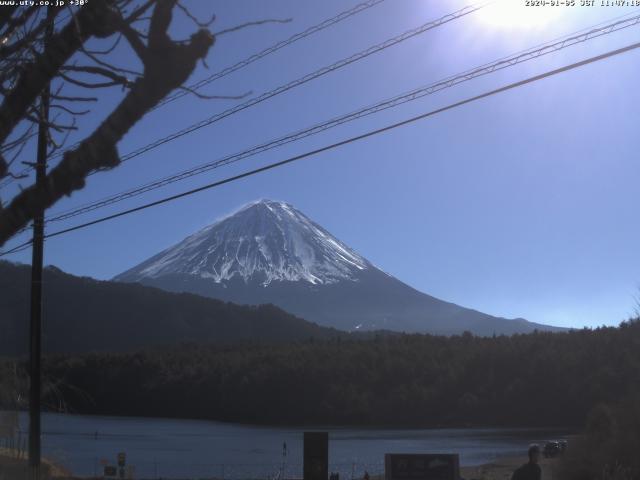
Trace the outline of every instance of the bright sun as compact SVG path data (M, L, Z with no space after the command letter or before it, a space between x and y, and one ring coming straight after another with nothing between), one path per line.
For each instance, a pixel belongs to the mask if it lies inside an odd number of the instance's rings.
M559 16L562 9L558 8L539 6L532 7L526 6L524 0L500 0L491 3L477 12L478 17L481 22L493 28L510 28L515 29L538 28L543 27L551 21Z

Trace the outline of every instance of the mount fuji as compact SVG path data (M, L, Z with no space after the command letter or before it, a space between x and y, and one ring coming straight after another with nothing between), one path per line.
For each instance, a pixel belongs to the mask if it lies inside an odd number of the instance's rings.
M521 319L508 319L496 317L440 300L416 290L381 270L288 203L262 199L246 206L117 276L113 280L124 282L137 282L175 292L188 292L241 304L274 304L291 313L310 321L344 330L384 330L451 335L467 331L479 335L524 333L536 330L562 330L555 327L538 324Z

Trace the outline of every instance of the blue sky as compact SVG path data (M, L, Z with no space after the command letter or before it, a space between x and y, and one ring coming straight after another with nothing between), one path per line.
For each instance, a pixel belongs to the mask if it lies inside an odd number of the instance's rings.
M632 315L640 281L640 263L637 188L640 173L637 107L640 103L637 67L640 50L550 78L303 161L159 207L47 241L44 260L74 274L108 279L248 202L262 197L288 201L384 270L420 290L440 298L496 315L571 327L614 325ZM527 24L542 12L495 10L490 14L478 12L407 41L141 156L110 172L92 176L84 189L50 209L52 214L197 165L587 27L634 11L623 7L578 7L544 11L537 24ZM223 95L259 94L466 5L459 1L390 0L268 57L207 87L204 92ZM578 60L639 41L638 26L458 86L400 107L157 191L48 228L51 232L316 148ZM354 1L250 1L189 3L203 17L216 13L215 31L255 19L292 17L291 23L264 25L219 37L207 60L209 71L201 65L191 78L193 82L358 3ZM184 98L147 115L118 147L123 154L236 104L232 101ZM76 139L89 132L122 94L118 88L105 94L93 115L86 118ZM196 27L177 15L172 29L175 37L186 38ZM123 47L117 53L119 63L129 65L135 60ZM29 264L29 251L10 257ZM28 237L18 237L8 247Z

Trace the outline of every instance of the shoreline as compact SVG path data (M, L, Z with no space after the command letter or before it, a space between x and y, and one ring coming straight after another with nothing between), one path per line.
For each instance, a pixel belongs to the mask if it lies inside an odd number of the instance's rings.
M521 456L516 456L502 457L487 463L475 466L460 467L460 478L466 480L509 480L516 469L528 461L526 452ZM542 471L541 480L551 480L553 477L553 470L559 458L545 458L541 456L539 463Z
M460 467L460 480L509 480L516 469L528 460L524 453L522 456L516 456L502 457L480 465ZM17 451L12 451L5 448L0 448L0 473L7 473L21 471L26 468L27 463L25 458L17 459ZM62 467L43 457L43 465L50 471L50 475L43 478L71 480L90 480L95 477L82 477L74 476ZM553 476L553 470L558 458L547 458L541 457L539 463L542 470L541 480L551 480ZM370 476L374 480L384 480L384 474L373 475ZM213 478L210 480L221 480Z
M427 430L491 430L534 431L538 430L543 431L568 431L567 435L574 435L582 427L571 425L548 425L540 426L497 424L468 423L454 424L418 424L414 423L406 424L377 424L373 423L361 424L321 424L279 423L259 423L236 420L220 420L216 419L185 416L161 416L138 414L73 412L42 411L42 414L59 415L65 415L77 417L96 417L112 419L148 419L153 420L207 422L234 426L258 428L273 429L283 428L288 429L331 430L349 429L368 430L406 430L410 431ZM28 415L28 410L17 410L19 414Z

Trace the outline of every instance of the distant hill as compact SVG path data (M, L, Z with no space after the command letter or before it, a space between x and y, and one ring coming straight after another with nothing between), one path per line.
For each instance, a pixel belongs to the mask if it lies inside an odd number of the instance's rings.
M248 205L231 215L207 227L114 278L120 282L137 282L177 292L188 292L241 304L255 304L272 303L293 314L322 325L349 331L384 330L445 335L460 334L466 331L479 335L526 333L536 330L560 331L565 329L522 320L497 317L439 299L417 290L381 270L292 206L284 202L262 200ZM388 248L402 248L397 245Z
M47 267L44 271L43 316L43 351L51 353L72 353L94 351L127 351L154 346L191 342L227 343L250 342L281 342L336 337L340 332L305 321L271 305L257 306L242 306L186 293L172 293L146 286L105 281L70 275L54 267ZM30 267L0 260L0 355L22 355L28 351Z

